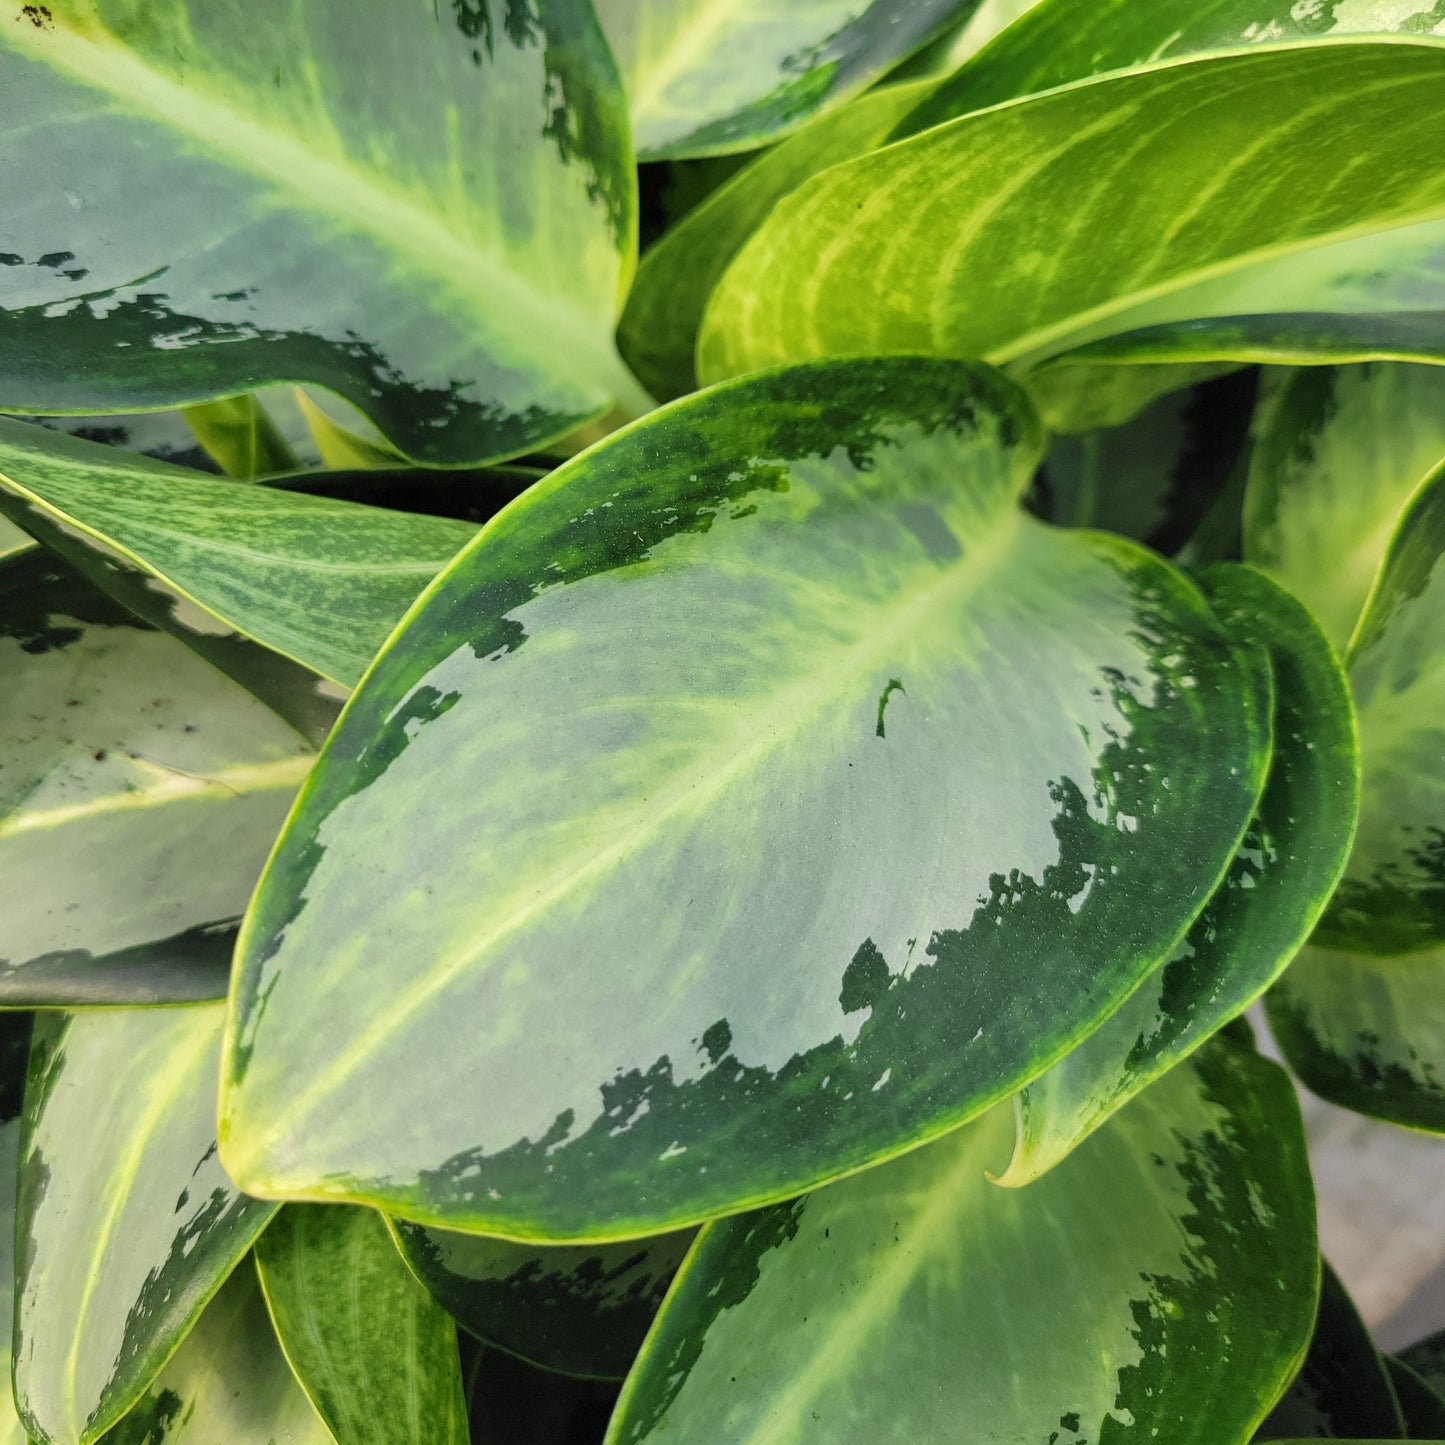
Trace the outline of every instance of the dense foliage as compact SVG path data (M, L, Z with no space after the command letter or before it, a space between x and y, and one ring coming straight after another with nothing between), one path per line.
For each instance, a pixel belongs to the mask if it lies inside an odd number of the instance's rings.
M0 1119L0 1258L13 1294L14 1402L0 1401L0 1445L466 1445L873 1445L880 1441L1210 1445L1307 1438L1445 1439L1445 1341L1382 1356L1321 1256L1296 1089L1240 1015L1259 998L1296 1080L1336 1104L1416 1130L1445 1134L1445 35L1432 0L57 0L0 19Z

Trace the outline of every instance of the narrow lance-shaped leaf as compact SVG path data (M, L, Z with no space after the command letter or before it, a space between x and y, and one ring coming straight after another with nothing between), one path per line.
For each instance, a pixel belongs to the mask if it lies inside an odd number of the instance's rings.
M175 1002L224 996L239 917L313 754L295 732L174 639L150 628L37 548L0 563L0 735L6 748L0 763L0 1007Z
M785 6L763 0L598 0L597 13L622 71L637 152L644 159L709 155L758 147L795 129L819 110L846 100L903 58L939 35L974 7L978 0L799 0Z
M1401 516L1352 639L1346 663L1359 721L1363 782L1359 831L1345 875L1315 939L1321 946L1393 955L1445 945L1445 774L1439 763L1445 752L1445 654L1439 643L1445 632L1445 468L1444 464L1422 485Z
M272 1442L276 1445L335 1445L334 1438L303 1393L277 1341L250 1259L242 1262L203 1311L190 1334L131 1412L102 1437L101 1445L248 1445L252 1442Z
M474 536L474 527L453 519L413 515L264 487L241 487L0 419L0 508L96 581L162 627L175 620L179 634L224 669L230 660L230 633L237 632L344 686L353 685L418 592Z
M1227 867L1262 786L1269 745L1265 659L1229 638L1186 578L1131 542L1046 528L1018 506L1041 453L1037 424L1018 390L983 367L900 359L795 368L680 401L577 458L498 515L420 601L351 702L273 858L242 936L222 1107L222 1155L241 1186L268 1196L357 1199L423 1223L521 1237L589 1242L651 1234L783 1196L906 1149L971 1117L1033 1077L1103 1019L1174 946Z
M213 1101L223 1011L218 1005L169 1010L101 1010L43 1018L37 1027L27 1091L16 1234L20 1265L16 1306L15 1385L22 1416L35 1439L50 1445L85 1445L97 1439L140 1399L214 1293L268 1221L276 1206L244 1197L233 1187L216 1156Z
M1295 1369L1309 1338L1317 1278L1312 1194L1298 1109L1283 1071L1234 1045L1216 1039L1133 1101L1053 1173L1022 1191L993 1189L984 1173L1007 1153L1013 1120L1006 1107L932 1145L794 1202L708 1225L685 1263L623 1392L607 1438L609 1445L681 1441L710 1445L867 1445L878 1440L1139 1441L1241 1445Z
M10 197L0 283L7 346L0 364L0 407L31 412L132 410L236 395L267 381L310 381L334 390L374 419L391 441L420 460L448 464L523 451L623 402L646 406L610 339L635 237L635 188L620 82L586 0L549 0L545 8L403 0L359 10L347 0L258 0L241 8L166 0L82 0L12 14L0 30L0 85L12 123L45 143L9 145L0 164L0 190Z
M1137 392L1154 394L1180 384L1170 376L1251 362L1291 365L1385 360L1445 363L1445 223L1435 219L1316 244L1304 250L1264 248L1261 256L1129 310L1108 323L1108 334L1064 353L1031 373L1029 382L1052 424L1078 429L1077 410L1088 414L1093 390L1126 384Z
M260 475L294 469L299 464L296 457L262 405L254 395L248 394L224 400L188 406L184 410L186 421L202 445L227 476L248 481Z
M391 1223L404 1260L442 1305L475 1337L547 1369L584 1377L621 1379L628 1371L666 1291L694 1235L689 1231L602 1246L541 1246L429 1228L394 1219Z
M1322 1274L1318 1311L1308 1353L1294 1379L1256 1435L1258 1441L1272 1441L1294 1436L1353 1439L1377 1436L1389 1440L1405 1439L1404 1421L1385 1365L1355 1307L1335 1272L1325 1263Z
M1308 946L1266 997L1270 1025L1293 1071L1311 1091L1343 1107L1404 1126L1445 1134L1445 947L1389 957Z
M1086 343L1148 325L1238 313L1235 281L1272 258L1299 271L1297 308L1310 312L1311 254L1333 242L1364 246L1375 235L1445 215L1445 173L1437 166L1433 116L1445 99L1445 45L1390 39L1198 58L1092 81L966 116L824 172L781 203L719 282L704 320L697 367L704 382L778 362L832 354L915 352L976 356L1022 371ZM1066 247L1057 238L1058 195L1073 194Z
M295 388L296 402L319 452L322 465L328 469L395 467L404 460L398 451L378 437L370 438L348 428L335 419L300 388Z
M650 390L661 399L672 399L695 389L694 353L698 331L710 294L729 263L782 197L822 170L874 148L929 87L929 81L886 86L815 122L757 159L732 177L663 234L643 255L619 324L618 341L624 356Z
M1425 478L1445 460L1445 367L1368 364L1334 368L1307 368L1287 373L1263 404L1255 424L1244 510L1245 556L1280 581L1309 606L1337 650L1345 651L1402 511Z
M1123 383L1153 396L1179 385L1169 373L1212 357L1278 361L1385 356L1438 358L1445 296L1445 233L1428 225L1320 248L1303 264L1298 256L1267 259L1191 290L1187 303L1166 302L1176 314L1206 318L1155 324L1147 313L1131 319L1126 330L1043 369L1029 382L1049 423L1072 431L1104 422L1098 390ZM1143 6L1109 0L1082 13L1067 0L1051 0L1034 7L928 95L893 133L896 140L971 112L1104 73L1172 63L1189 56L1265 45L1296 47L1354 37L1399 35L1406 38L1445 34L1445 22L1428 0L1400 5L1384 0L1302 6L1283 0L1163 0Z
M285 1207L255 1246L261 1284L280 1343L297 1377L337 1440L348 1445L394 1445L405 1440L437 1445L467 1445L469 1435L454 1323L407 1269L380 1214L361 1207Z
M1081 1044L1023 1090L1020 1096L1015 1154L1001 1183L1021 1186L1053 1166L1109 1115L1244 1009L1279 976L1315 926L1344 868L1353 835L1359 796L1359 769L1349 691L1337 659L1304 608L1264 576L1246 567L1225 565L1205 573L1206 592L1220 618L1240 636L1267 648L1274 678L1274 743L1270 771L1258 810L1224 880L1171 959L1152 974L1118 1010Z

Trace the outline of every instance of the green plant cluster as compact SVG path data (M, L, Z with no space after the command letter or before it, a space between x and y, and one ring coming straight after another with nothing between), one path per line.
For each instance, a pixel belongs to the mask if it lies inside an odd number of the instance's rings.
M1445 1342L1383 1356L1321 1257L1296 1083L1375 1120L1445 1134L1445 10L1424 0L52 0L0 11L0 1268L13 1298L13 1399L0 1399L0 1445L913 1445L1243 1445L1254 1440L1445 1438ZM1243 1012L1260 998L1288 1070L1261 1052Z

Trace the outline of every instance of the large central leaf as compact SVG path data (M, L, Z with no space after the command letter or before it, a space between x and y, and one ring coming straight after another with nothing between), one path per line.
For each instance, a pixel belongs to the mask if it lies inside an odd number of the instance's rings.
M640 394L613 352L611 334L635 230L634 182L618 77L586 0L549 0L543 9L513 0L401 0L359 7L348 0L260 0L241 6L170 0L83 0L9 13L0 29L0 82L11 137L0 160L0 191L8 198L0 283L6 342L0 365L0 408L48 412L140 409L243 391L266 380L308 380L332 388L369 414L397 444L421 459L450 462L522 450Z
M1018 508L1042 447L1022 393L982 367L901 360L795 368L682 401L581 456L499 514L423 598L360 686L274 855L240 942L221 1127L226 1165L246 1190L267 1195L358 1198L420 1221L522 1236L602 1238L648 1233L797 1190L897 1152L961 1122L1038 1072L1094 1025L1167 955L1222 873L1257 797L1268 755L1268 684L1182 575L1131 542L1046 528Z

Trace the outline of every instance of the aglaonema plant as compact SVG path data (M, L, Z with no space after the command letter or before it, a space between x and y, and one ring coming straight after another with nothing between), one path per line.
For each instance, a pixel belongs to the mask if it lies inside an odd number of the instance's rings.
M0 1100L14 1396L0 1398L0 1445L468 1445L869 1445L878 1441L1216 1445L1316 1438L1445 1440L1440 1338L1385 1357L1322 1259L1295 1084L1388 1123L1445 1133L1445 162L1445 24L1429 5L1238 0L826 0L795 7L682 0L53 1L0 14ZM1287 1068L1263 1053L1243 1012L1259 999Z

